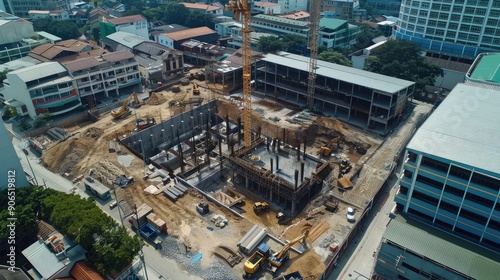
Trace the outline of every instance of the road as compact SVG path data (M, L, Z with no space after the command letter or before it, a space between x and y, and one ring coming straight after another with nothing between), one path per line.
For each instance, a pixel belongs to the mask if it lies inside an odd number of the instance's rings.
M27 156L22 150L26 145L26 140L15 137L13 137L12 143L16 152L25 171L36 178L38 184L56 190L67 193L73 193L79 195L83 198L88 198L89 194L85 192L83 186L74 184L63 176L53 173L42 166L38 157L28 150ZM143 248L144 259L146 260L147 279L142 268L137 274L139 279L161 280L169 279L174 280L195 279L199 278L189 276L186 272L179 268L176 261L161 256L160 253L147 244ZM115 207L114 209L110 209L109 205L112 200L103 202L96 198L96 204L106 213L115 219L119 223L121 223L119 211L119 207ZM131 234L134 234L131 230ZM128 225L125 221L127 227Z
M375 264L374 252L376 252L386 228L390 220L389 213L395 205L394 199L397 189L397 184L396 175L391 175L390 179L382 191L386 193L386 197L380 200L375 204L371 213L366 222L369 226L358 232L354 242L348 248L340 259L337 267L332 273L328 279L333 280L370 279L371 272Z

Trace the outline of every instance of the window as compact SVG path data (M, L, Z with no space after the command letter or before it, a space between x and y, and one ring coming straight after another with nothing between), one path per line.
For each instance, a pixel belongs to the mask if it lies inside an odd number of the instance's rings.
M441 228L443 228L450 231L452 230L453 226L445 222L438 219L436 219L434 223L436 225Z
M452 165L450 169L450 170L449 174L458 178L468 181L470 177L471 171L465 169Z
M467 191L466 198L466 199L477 203L485 206L489 208L492 208L494 204L494 201L488 199L472 193L468 192Z
M479 236L470 232L460 228L457 226L454 231L456 234L466 239L476 241L474 242L478 242L480 238L479 237Z
M423 157L422 160L421 165L434 169L438 170L442 172L447 173L448 171L448 164L441 162L437 160L426 157Z
M428 215L421 213L421 212L411 208L409 208L408 211L408 213L413 215L423 220L425 220L429 222L432 222L432 217Z
M420 182L435 188L442 191L444 183L431 179L420 174L417 176L416 182Z
M471 182L485 187L489 189L494 191L494 193L498 193L500 189L500 181L491 177L489 177L485 175L477 173L474 173L471 179Z
M440 203L440 209L446 210L447 211L456 215L458 213L459 207L457 206L442 200Z
M490 219L488 226L490 228L495 230L500 231L500 222L499 222L494 219Z
M462 208L460 212L459 216L467 219L473 221L482 225L485 225L488 219L485 217L479 214L473 212L466 209Z
M466 191L461 190L457 188L446 185L445 188L445 192L455 195L461 198L462 198L465 192Z
M415 198L427 203L431 204L431 205L435 206L438 204L439 200L436 198L426 194L414 190L412 194L412 198Z

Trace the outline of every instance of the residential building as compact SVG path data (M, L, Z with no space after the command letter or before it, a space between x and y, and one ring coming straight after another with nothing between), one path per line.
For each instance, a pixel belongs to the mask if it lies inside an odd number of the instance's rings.
M4 82L4 87L0 89L7 103L12 102L24 109L21 110L21 115L29 115L33 120L38 114L49 113L53 115L59 115L74 110L81 106L80 98L74 80L69 74L67 70L58 62L45 62L39 64L18 69L7 73L7 78Z
M171 49L154 42L143 42L133 48L134 57L138 63L139 67L139 71L144 79L147 85L156 86L158 82L168 81L173 79L184 73L184 64L183 53L177 50Z
M167 47L179 50L182 50L181 46L183 42L190 40L196 40L204 42L210 44L216 44L219 36L216 31L211 29L207 27L199 27L197 28L192 28L184 30L173 32L165 33L158 36L158 43Z
M38 240L27 248L21 252L32 266L28 272L32 279L45 279L50 280L59 279L71 276L70 272L76 263L86 259L86 250L80 245L68 237L63 235L50 225L42 221L38 221Z
M398 16L399 14L400 9L402 0L366 0L366 4L371 6L373 8L372 15L374 16L381 15Z
M253 9L255 12L264 14L269 15L277 15L281 14L281 5L277 3L275 3L262 1L260 2L254 2L254 6Z
M29 10L52 10L65 9L69 9L69 0L42 0L22 1L6 0L2 0L4 6L8 11L10 13L23 18L29 18Z
M476 81L457 85L417 131L407 146L401 171L400 185L395 200L400 211L431 225L492 250L500 251L500 145L497 140L500 136L500 123L493 117L500 106L500 86ZM488 69L479 67L477 71L483 74ZM495 72L490 68L489 73Z
M147 20L141 15L132 15L116 18L110 18L102 17L99 23L101 37L103 38L115 32L121 31L131 33L141 37L145 39L149 38L148 30L149 26Z
M282 14L289 13L297 11L309 11L309 1L307 0L277 0L277 3L280 4L281 8L281 12Z
M304 21L309 21L310 17L310 14L307 12L300 10L302 11L296 11L289 13L285 14L281 14L279 17L293 20Z
M15 179L12 181L16 189L30 185L27 178L22 165L12 143L12 140L4 124L0 122L0 149L2 152L2 157L0 157L0 172L2 172L0 176L0 190L3 190L9 187L9 177Z
M478 54L495 50L500 50L500 1L490 1L484 0L476 1L455 0L441 1L424 0L420 1L402 0L398 24L391 34L395 38L414 41L431 56L444 58L453 57L458 61L471 63Z
M167 25L162 25L154 27L149 30L149 39L158 43L158 36L162 34L164 34L185 30L190 28L188 27L177 24L171 24Z
M46 19L55 20L68 20L70 19L69 14L69 12L63 9L59 9L57 10L52 11L44 10L31 10L28 12L30 20Z
M110 97L115 97L119 96L121 90L141 83L141 78L139 72L139 66L132 53L127 50L123 50L110 53L106 53L96 56L91 56L63 62L68 71L74 79L83 104L89 104L90 107L94 106L100 100Z
M342 20L351 21L355 19L359 8L359 1L355 0L330 0L326 1L323 1L321 11L325 13L333 13L333 18Z
M70 276L71 274L72 279L79 280L104 280L104 278L88 265L87 265L85 261L78 261L80 262L76 262L70 271Z
M221 61L226 58L230 56L236 50L234 49L195 40L191 39L183 42L180 46L180 50L184 53L184 60L186 63L190 63L194 65L207 65L217 61Z
M265 15L260 14L252 17L251 22L253 30L257 32L263 32L274 33L279 35L292 34L300 35L307 38L309 31L309 22L296 21L294 20L283 18L277 16Z
M226 22L216 23L215 28L220 36L219 41L226 46L238 49L241 48L242 44L241 30L242 24L239 22L232 21L230 22ZM259 40L259 38L264 36L267 37L271 36L278 37L278 35L270 33L261 32L257 32L253 31L255 32L251 32L251 47L256 50Z
M211 3L213 4L194 3L185 2L181 2L178 4L181 4L185 6L188 10L194 10L198 11L215 16L218 16L223 15L224 7L225 6L218 2Z
M493 280L498 279L499 264L500 254L485 249L439 230L435 228L405 216L399 215L389 222L384 233L376 258L375 266L371 278L376 280L409 279L414 280L437 279L470 279Z
M20 43L23 39L33 37L35 34L32 23L26 20L0 10L0 46L12 43Z
M144 42L152 42L145 38L135 35L131 33L119 31L111 34L101 40L105 48L112 51L121 50L125 49L132 50L136 46Z
M327 115L368 130L384 135L388 133L398 124L400 115L406 106L407 99L413 95L414 87L413 82L374 73L336 64L318 60L316 72L317 77L314 98L314 109ZM309 71L309 58L284 52L276 54L266 54L261 60L265 65L256 69L257 91L266 96L270 96L285 102L302 107L307 104L307 91Z

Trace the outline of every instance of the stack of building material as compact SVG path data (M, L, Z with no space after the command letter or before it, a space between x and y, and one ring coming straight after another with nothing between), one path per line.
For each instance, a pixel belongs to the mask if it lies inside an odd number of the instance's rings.
M329 226L330 226L328 222L322 222L320 223L310 230L308 237L308 238L312 244L319 236L320 236L326 231L328 230Z

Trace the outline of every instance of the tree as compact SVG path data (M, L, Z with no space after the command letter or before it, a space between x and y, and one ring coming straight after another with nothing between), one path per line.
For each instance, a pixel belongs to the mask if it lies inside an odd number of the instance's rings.
M37 116L34 121L33 124L34 127L37 128L45 125L51 120L52 114L48 113L43 113L45 114L39 115Z
M305 37L295 34L287 34L283 36L282 41L286 46L286 50L292 53L299 54L301 55L307 53L307 40Z
M0 71L0 85L4 83L2 82L7 78L6 76L8 72L13 71L9 69L4 69L6 70Z
M92 31L92 37L94 41L99 42L100 40L100 31L99 27L93 27L91 33Z
M366 70L415 82L415 90L417 93L422 91L425 85L433 85L437 76L443 76L444 74L443 70L439 67L428 63L420 54L421 49L416 43L405 40L390 40L374 51L375 57L370 58L364 70Z
M259 38L259 43L258 41L257 47L260 51L267 52L273 52L286 50L287 47L286 44L281 41L276 37L272 36L264 36Z
M82 35L77 25L73 22L68 20L62 21L47 19L39 19L33 21L33 26L36 31L45 31L52 34L57 36L64 40L71 39L75 39Z
M185 25L192 28L206 26L210 28L214 28L214 22L212 21L212 17L208 14L204 13L200 11L195 10L189 12L189 15L185 22Z
M346 66L352 67L352 63L342 54L331 49L326 50L328 51L323 52L318 55L318 60L321 60Z
M7 106L4 108L4 112L2 118L7 120L14 117L18 115L18 113L15 107L11 106Z
M19 128L23 131L31 129L32 126L26 118L22 118L19 122L18 124Z
M164 21L168 24L176 24L185 25L185 24L190 12L189 11L184 5L177 3L174 2L167 5L165 10Z

